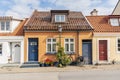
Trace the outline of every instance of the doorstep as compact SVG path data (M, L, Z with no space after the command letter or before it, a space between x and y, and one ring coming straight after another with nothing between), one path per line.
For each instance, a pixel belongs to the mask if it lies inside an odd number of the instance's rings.
M39 62L34 61L36 62L32 61L29 61L31 62L25 62L19 66L21 67L19 68L23 68L34 67L40 67L40 66Z

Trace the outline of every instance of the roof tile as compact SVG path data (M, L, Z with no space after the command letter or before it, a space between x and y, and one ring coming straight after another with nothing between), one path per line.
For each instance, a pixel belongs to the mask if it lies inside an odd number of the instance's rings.
M109 16L87 16L87 18L90 23L94 29L94 32L120 32L120 26L112 26L110 25L108 19L109 21Z
M58 25L61 25L63 29L63 31L68 31L83 30L92 30L92 28L88 23L84 16L83 16L81 12L77 12L69 11L68 18L68 22L64 23L55 23L51 21L51 13L49 12L44 12L34 11L33 15L29 19L25 26L25 31L54 31L58 30Z

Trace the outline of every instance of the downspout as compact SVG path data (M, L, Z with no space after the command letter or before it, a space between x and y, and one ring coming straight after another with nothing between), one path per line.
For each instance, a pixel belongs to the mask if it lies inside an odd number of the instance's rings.
M79 55L80 57L79 52L79 31L77 31L77 54L76 59Z

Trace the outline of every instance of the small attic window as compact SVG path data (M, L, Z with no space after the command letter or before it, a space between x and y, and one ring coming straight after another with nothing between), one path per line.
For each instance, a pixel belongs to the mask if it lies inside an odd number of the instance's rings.
M1 26L0 24L0 30L3 31L9 31L10 29L10 21L0 21Z
M55 15L55 22L65 22L65 15Z
M118 18L111 18L110 20L110 24L113 26L120 26L120 19Z

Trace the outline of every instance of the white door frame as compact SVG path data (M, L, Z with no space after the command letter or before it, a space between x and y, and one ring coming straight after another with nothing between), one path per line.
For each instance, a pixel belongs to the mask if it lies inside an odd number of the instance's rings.
M110 39L108 38L98 38L97 41L97 62L100 63L110 63ZM107 40L107 60L103 61L100 61L99 58L99 40Z

